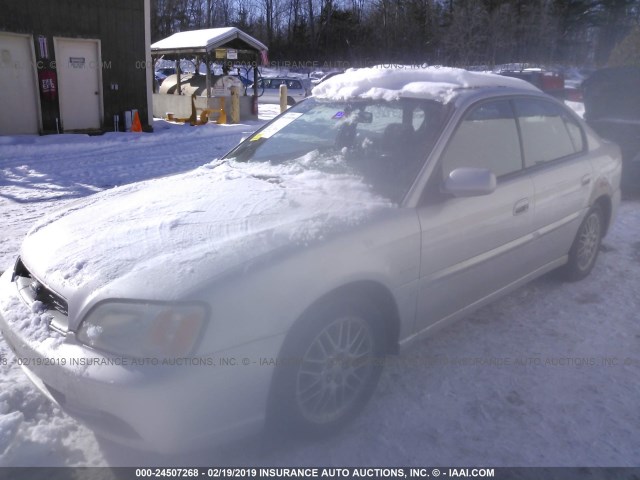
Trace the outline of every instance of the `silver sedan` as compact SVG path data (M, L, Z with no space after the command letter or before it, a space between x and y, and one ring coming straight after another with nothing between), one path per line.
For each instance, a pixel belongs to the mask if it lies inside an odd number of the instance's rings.
M614 220L619 200L621 162L618 148L599 139L584 122L560 103L519 80L447 69L421 71L348 72L325 82L307 99L264 126L223 158L188 173L113 189L78 202L35 225L26 237L14 268L0 277L0 329L31 380L62 409L90 426L99 435L130 446L160 451L183 450L204 441L241 436L267 425L308 434L324 434L340 427L360 410L373 393L386 355L397 353L415 340L555 268L568 280L580 280L593 270L601 240Z

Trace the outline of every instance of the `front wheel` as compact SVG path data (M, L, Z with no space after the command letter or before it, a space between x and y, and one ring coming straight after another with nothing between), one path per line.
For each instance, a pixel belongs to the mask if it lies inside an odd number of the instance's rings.
M588 212L580 226L570 250L568 263L563 267L562 272L566 280L573 281L580 280L588 276L595 264L598 254L604 230L604 217L600 205L594 205Z
M374 391L381 372L384 352L382 330L376 312L358 306L341 303L320 308L294 326L283 351L283 357L291 362L276 373L274 384L274 419L280 427L299 433L315 436L332 432L340 428L362 408Z

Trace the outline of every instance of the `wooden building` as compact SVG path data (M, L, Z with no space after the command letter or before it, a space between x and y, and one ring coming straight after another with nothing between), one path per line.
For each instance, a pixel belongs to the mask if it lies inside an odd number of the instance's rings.
M98 132L123 128L123 111L138 109L142 124L148 128L152 123L151 99L153 71L150 54L150 0L0 0L0 135L67 132Z

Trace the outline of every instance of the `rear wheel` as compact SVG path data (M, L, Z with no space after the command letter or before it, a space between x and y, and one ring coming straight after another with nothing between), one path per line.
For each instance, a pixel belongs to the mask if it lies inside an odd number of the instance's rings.
M580 280L588 276L595 264L598 254L604 229L604 217L601 207L596 203L588 212L579 228L570 250L568 263L563 267L562 272L566 280L573 281Z
M358 412L371 396L381 373L384 345L381 325L376 312L354 304L340 302L319 308L302 320L292 329L283 352L283 357L290 361L289 365L277 371L274 383L274 419L280 427L300 433L318 435L335 431L341 427Z

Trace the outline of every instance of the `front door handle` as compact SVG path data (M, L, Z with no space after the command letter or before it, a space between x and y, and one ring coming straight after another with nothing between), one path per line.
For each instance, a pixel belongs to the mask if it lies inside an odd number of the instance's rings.
M590 174L586 174L582 177L581 181L581 185L584 186L588 186L591 181L591 176Z
M529 201L527 197L516 202L514 206L513 211L514 216L517 215L523 214L527 212L529 208Z

